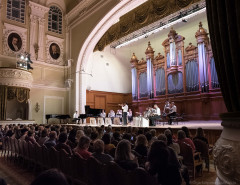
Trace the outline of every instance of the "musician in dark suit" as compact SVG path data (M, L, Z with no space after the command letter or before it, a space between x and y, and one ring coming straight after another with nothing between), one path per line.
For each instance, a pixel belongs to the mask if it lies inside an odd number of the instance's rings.
M152 126L155 126L155 120L160 119L161 119L161 113L160 109L157 105L156 103L154 106L155 107L150 110L152 110L151 113L150 118L149 116L150 124L148 125Z

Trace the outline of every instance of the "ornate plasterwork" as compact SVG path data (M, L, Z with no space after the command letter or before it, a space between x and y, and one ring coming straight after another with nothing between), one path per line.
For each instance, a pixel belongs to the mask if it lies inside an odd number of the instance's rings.
M3 54L8 56L12 56L15 57L17 55L26 51L27 34L27 30L28 29L24 28L10 24L6 23L4 23L3 36L3 41L2 39L3 45ZM19 51L15 52L11 50L8 44L8 38L10 34L15 33L16 33L20 36L22 41L22 45Z
M33 80L32 73L24 70L8 68L0 68L0 85L12 86L16 87L20 87L31 88Z
M34 15L40 18L44 18L46 12L47 13L49 10L49 8L33 2L31 1L29 1L29 5L31 9L31 15Z
M64 49L63 44L64 40L60 38L49 35L47 35L46 43L46 47L45 50L47 55L46 58L46 63L54 64L57 65L61 65L61 66L65 64L63 58ZM60 50L60 57L59 55L58 59L53 59L50 54L49 49L51 45L52 44L55 43L59 46Z

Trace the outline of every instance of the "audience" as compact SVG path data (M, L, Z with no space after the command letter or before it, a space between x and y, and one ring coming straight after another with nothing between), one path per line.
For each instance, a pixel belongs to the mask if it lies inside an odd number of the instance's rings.
M204 135L204 132L202 128L198 128L196 134L196 135L193 139L193 140L198 139L206 143L207 144L208 144L208 140L207 139Z
M61 132L59 136L58 143L59 144L55 145L55 149L59 151L62 149L64 149L67 153L72 155L72 151L70 146L66 144L67 142L67 133L64 132L66 131L62 132Z
M37 141L40 146L41 146L49 139L48 134L48 133L47 129L43 129L45 130L42 130L41 135L38 140L39 141Z
M141 134L137 136L137 139L135 143L135 147L134 149L136 152L142 156L147 156L148 150L147 146L148 142L146 136L142 134Z
M93 147L94 149L94 153L91 155L94 157L99 161L104 164L108 163L109 162L114 160L110 155L106 154L104 154L104 142L102 140L98 139L94 141Z
M82 136L79 141L78 145L74 150L74 152L78 153L83 159L87 159L93 154L89 152L88 149L90 145L90 141L89 137L85 136Z
M32 185L69 185L69 184L64 174L58 170L56 169L52 169L45 171L42 173L37 177L35 179L31 184Z
M115 153L115 162L121 167L127 170L133 170L138 167L138 165L137 158L132 154L131 149L131 144L128 140L122 139L118 144Z
M103 141L105 146L104 145L104 149L105 153L109 154L112 149L116 147L112 144L111 145L111 141L110 134L106 133L105 133L102 138Z
M44 145L48 148L54 147L56 144L57 135L56 131L51 131L49 135L49 139L45 142L44 141Z
M180 146L181 143L185 143L189 145L190 145L193 151L193 153L194 153L196 149L195 150L195 146L191 139L186 137L185 132L181 130L179 130L178 133L178 141L177 141ZM181 148L180 149L181 151Z
M150 174L155 175L157 175L158 181L159 184L164 185L181 185L182 179L181 181L181 176L179 171L179 167L170 163L169 162L169 151L166 145L163 141L154 141L151 146L148 155L148 162L146 166L146 167Z

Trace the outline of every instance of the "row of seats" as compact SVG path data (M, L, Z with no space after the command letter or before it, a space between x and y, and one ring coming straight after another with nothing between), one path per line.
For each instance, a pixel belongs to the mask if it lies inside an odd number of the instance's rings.
M123 169L114 162L111 162L105 165L97 161L95 158L91 157L87 160L83 159L79 154L75 154L70 156L65 150L58 151L52 146L49 150L45 145L41 146L38 144L32 144L31 142L27 142L23 140L19 140L6 137L3 140L2 156L8 161L13 161L25 168L30 168L35 170L44 170L52 168L56 168L60 170L68 176L81 182L82 185L86 184L93 185L157 185L156 179L148 174L143 168L138 168L133 171L127 171Z

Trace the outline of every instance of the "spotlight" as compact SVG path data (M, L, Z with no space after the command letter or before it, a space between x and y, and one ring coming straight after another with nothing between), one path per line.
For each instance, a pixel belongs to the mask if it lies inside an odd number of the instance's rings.
M24 58L24 56L22 54L20 58L23 60Z

